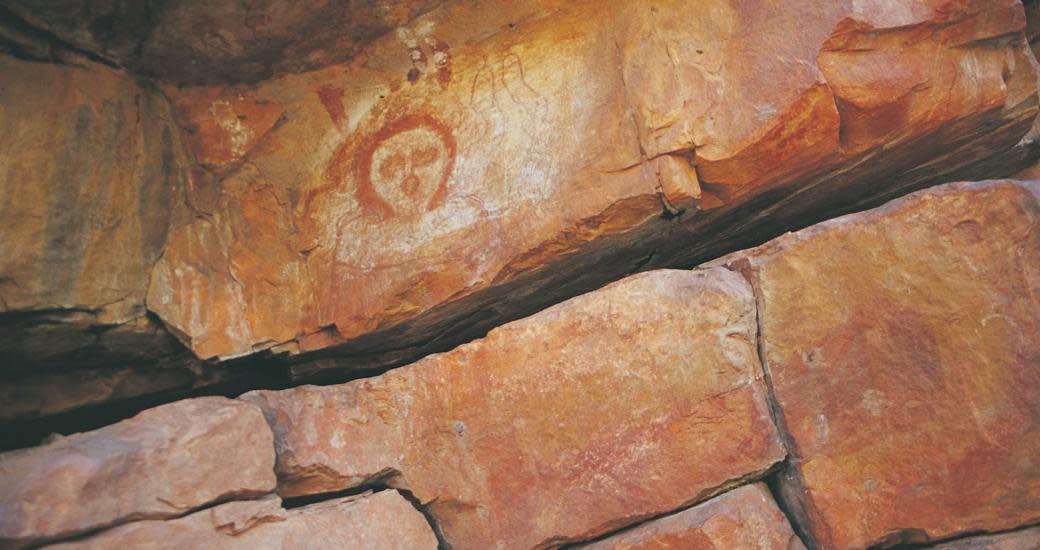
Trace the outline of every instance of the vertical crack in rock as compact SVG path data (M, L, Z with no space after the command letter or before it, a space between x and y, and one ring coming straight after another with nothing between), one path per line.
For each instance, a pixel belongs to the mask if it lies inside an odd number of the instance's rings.
M424 505L411 491L398 487L394 489L404 498L419 512L423 515L437 539L438 545L438 550L452 550L452 546L447 542L437 520L429 510L428 505Z
M785 457L768 412L754 348L752 292L740 275L721 269L690 271L664 270L638 275L494 330L481 340L376 378L336 387L303 387L281 392L254 392L242 397L265 408L278 439L280 491L283 495L314 493L370 482L374 472L401 471L386 485L413 492L436 519L447 540L458 546L492 547L498 544L549 548L582 540L704 500L728 488L765 475ZM615 491L616 498L589 499L587 491ZM545 420L544 410L556 410L556 419ZM615 359L606 363L596 356L605 353ZM630 409L632 400L641 400L643 407Z
M810 518L801 508L803 503L807 506L812 506L812 497L802 488L804 484L796 469L792 468L790 463L800 459L798 447L787 426L785 417L776 397L765 350L762 314L764 303L761 293L749 271L755 269L745 260L740 260L734 266L726 265L724 257L710 263L729 270L741 276L751 288L754 297L756 338L756 350L767 394L767 402L769 411L777 432L787 451L787 457L766 480L767 484L778 506L788 519L792 527L809 550L816 550L820 547L805 524ZM781 489L780 476L786 476L787 482L802 494L797 499Z

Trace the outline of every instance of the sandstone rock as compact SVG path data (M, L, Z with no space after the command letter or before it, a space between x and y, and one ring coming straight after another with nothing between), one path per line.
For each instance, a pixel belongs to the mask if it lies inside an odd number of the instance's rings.
M784 514L780 511L769 492L762 484L752 484L735 489L694 507L647 523L592 544L578 547L587 550L638 550L642 549L709 550L713 549L724 550L738 549L755 550L793 550L806 548L793 532Z
M181 127L185 130L187 139L195 155L195 160L203 166L222 168L242 159L275 124L283 112L281 106L271 101L257 99L248 88L193 88L186 90L170 87L164 91L172 100Z
M137 548L181 550L188 548L227 549L279 549L322 550L333 548L356 550L432 550L437 548L437 539L423 516L395 491L383 491L375 494L343 498L288 510L281 508L279 499L231 502L175 520L135 522L108 530L84 540L46 547L55 550L91 549L95 550Z
M123 65L143 74L180 84L254 81L279 73L307 70L346 60L357 55L365 43L436 7L443 0L312 0L292 2L265 0L244 3L233 0L134 2L115 0L64 0L43 3L30 0L10 0L4 6L23 20L50 33L73 47L93 53L113 63Z
M132 520L177 517L203 505L235 497L249 498L270 492L275 487L273 437L259 410L250 404L224 398L206 397L186 400L147 410L132 418L98 430L62 438L40 447L0 454L0 543L15 545L70 536Z
M781 487L800 521L821 548L857 548L897 542L925 542L971 532L1008 529L1040 520L1040 340L1040 242L1038 184L997 181L968 184L953 184L915 194L875 210L832 220L723 260L749 277L759 299L762 347L778 410L778 420L789 441L792 468L783 473Z
M1040 547L1040 526L1004 534L987 536L972 537L934 546L934 550L1035 550Z
M378 482L412 491L437 522L447 543L456 549L530 548L580 541L705 498L737 480L760 475L785 456L769 416L755 353L755 315L751 291L739 276L718 268L706 271L659 271L638 275L494 330L481 340L377 377L329 387L305 386L277 392L254 392L241 397L261 405L276 434L280 494L291 495L326 492Z
M27 62L0 55L0 188L0 353L5 357L0 373L89 366L139 363L181 348L162 328L145 317L144 298L151 268L163 250L173 206L183 194L178 128L173 125L165 99L117 71L95 64L79 67Z
M490 328L644 268L693 264L802 223L940 179L962 169L1005 173L1034 149L1023 141L1037 113L1035 61L1025 40L1023 7L1016 0L935 2L930 0L739 2L541 0L521 3L492 0L478 6L449 4L374 42L355 63L265 81L250 90L251 97L282 106L285 121L271 128L230 174L192 188L188 202L207 205L205 214L171 232L167 250L155 269L147 304L201 358L231 358L264 350L339 357L332 366L342 370L397 365L479 336ZM317 374L299 368L299 380Z

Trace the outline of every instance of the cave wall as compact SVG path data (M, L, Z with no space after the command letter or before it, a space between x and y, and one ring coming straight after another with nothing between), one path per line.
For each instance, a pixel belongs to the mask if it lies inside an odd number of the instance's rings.
M0 454L0 546L323 547L346 540L356 548L712 548L1035 547L1040 512L1040 361L1036 315L1040 270L1037 224L1038 3L1007 0L832 2L529 1L329 3L57 2L43 6L10 0L0 8L0 351L0 424L7 453Z

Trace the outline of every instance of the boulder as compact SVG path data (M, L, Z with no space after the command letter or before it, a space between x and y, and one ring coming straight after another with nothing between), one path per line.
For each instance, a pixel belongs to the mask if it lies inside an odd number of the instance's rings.
M68 537L134 520L178 517L202 506L227 499L257 497L275 489L273 437L260 409L248 403L213 396L181 401L148 410L130 419L93 431L60 438L42 446L0 454L0 544L16 546Z
M1036 152L1029 131L1037 113L1035 60L1024 36L1025 16L1018 0L927 0L754 2L491 0L477 6L449 3L375 41L354 62L224 90L170 90L174 103L196 116L185 126L206 142L203 149L241 159L193 183L186 199L205 213L171 231L167 249L154 270L147 304L199 357L226 359L267 350L329 360L294 369L296 380L331 380L353 370L397 366L480 336L491 328L640 270L663 266L688 266L840 212L958 174L1005 174ZM220 93L281 113L278 124L243 119L244 132L198 131L233 124L237 107L210 109Z
M448 545L456 549L541 548L590 539L640 520L698 502L741 480L762 476L785 455L770 417L755 349L755 310L750 288L736 273L714 269L702 271L659 271L638 275L493 330L483 339L376 377L336 386L304 386L282 391L254 391L241 398L260 405L275 432L280 495L297 496L381 484L411 491L435 521Z
M791 451L790 468L781 472L781 491L795 517L820 548L856 548L895 543L922 543L976 532L1004 530L1040 521L1040 317L1040 202L1037 182L990 181L947 185L913 194L874 210L831 220L721 261L748 277L758 297L762 354L775 399L777 419Z
M728 550L734 549L757 550L804 550L805 546L793 531L787 519L777 506L767 488L759 482L735 489L689 509L640 525L592 544L579 546L583 550L665 550L669 549Z
M281 508L279 498L230 502L177 519L140 521L120 526L81 540L46 547L53 550L89 549L94 550L138 548L180 550L190 548L260 550L324 550L330 548L349 550L436 550L438 542L432 530L421 513L396 491L383 491L378 493L341 498L288 510Z

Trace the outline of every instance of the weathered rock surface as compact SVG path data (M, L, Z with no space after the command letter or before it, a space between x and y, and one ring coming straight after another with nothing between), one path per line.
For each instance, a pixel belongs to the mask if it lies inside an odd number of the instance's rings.
M250 404L215 396L186 400L148 410L132 418L95 431L68 436L40 447L0 454L0 544L22 544L70 536L132 520L176 517L203 505L234 497L250 498L271 492L275 486L274 464L275 460L272 434L259 409Z
M30 24L49 33L70 47L90 52L110 62L124 66L144 75L182 84L216 83L256 81L274 74L312 69L347 60L358 54L366 43L434 8L444 0L318 0L296 1L262 0L245 3L233 0L124 2L119 0L63 0L43 3L30 0L8 0L4 7ZM0 44L15 37L0 33ZM15 38L15 47L24 45Z
M762 474L785 456L769 415L755 352L755 313L751 291L740 276L722 269L699 271L657 271L632 277L492 331L483 339L383 375L338 386L305 386L278 392L254 392L241 397L261 405L276 434L280 494L284 496L325 492L380 482L411 491L435 519L447 543L457 549L530 548L584 540L648 517L702 500L735 481Z
M248 88L231 88L205 87L182 91L176 88L167 88L166 92L174 101L174 108L180 127L184 130L186 139L194 154L196 162L204 167L219 170L241 160L278 121L283 113L282 107L275 102L254 98ZM192 204L197 209L203 211L210 205Z
M181 550L190 548L223 549L302 549L325 550L331 548L355 550L432 550L437 548L437 539L422 514L395 491L384 491L374 494L343 498L288 510L282 508L278 498L231 502L178 519L163 521L140 521L114 528L80 541L46 547L54 550L139 548Z
M805 548L763 484L753 484L740 487L687 510L650 522L595 543L578 547L586 550L713 550L796 550Z
M1035 550L1040 547L1040 527L996 535L973 537L934 546L934 550Z
M179 343L160 326L145 317L144 299L151 267L161 255L172 218L171 206L181 200L183 190L178 128L173 123L165 99L117 71L101 65L78 67L28 62L0 55L0 190L0 338L0 353L5 357L0 374L53 368L140 363L181 349Z
M1008 529L1040 521L1040 320L1040 206L1037 183L993 182L953 184L914 194L875 210L832 220L723 260L749 277L758 295L763 357L771 381L781 427L788 439L792 468L783 472L781 488L797 518L822 548L862 548L879 543L924 542L972 532Z
M690 265L824 215L943 178L965 167L1004 174L1032 150L1023 141L1037 113L1035 61L1025 39L1023 7L1017 0L935 2L930 0L747 2L630 1L539 1L446 5L370 45L357 62L234 89L235 97L280 109L282 123L246 125L249 134L206 132L204 149L242 158L228 173L201 178L190 187L187 201L205 214L173 231L152 280L147 304L201 357L229 358L268 349L345 357L333 366L347 369L399 364L480 336L485 330L637 270L664 265ZM180 107L201 101L193 128L220 127L227 112L205 122L214 91L171 91Z

